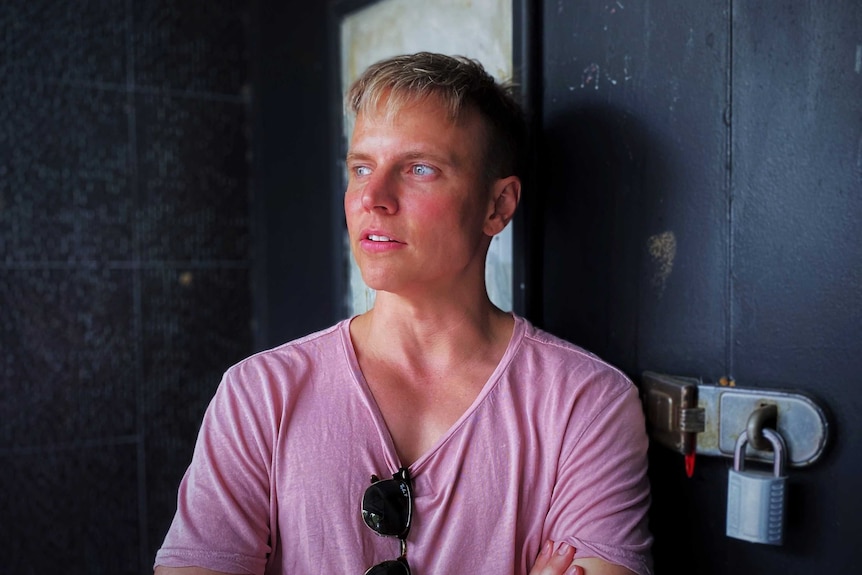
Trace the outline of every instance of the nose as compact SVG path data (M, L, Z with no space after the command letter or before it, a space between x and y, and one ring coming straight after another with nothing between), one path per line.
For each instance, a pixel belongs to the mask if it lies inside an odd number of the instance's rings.
M361 196L362 207L368 211L381 211L392 214L397 212L398 208L397 193L397 184L393 180L392 176L381 170L379 170L372 175L365 183L362 189Z

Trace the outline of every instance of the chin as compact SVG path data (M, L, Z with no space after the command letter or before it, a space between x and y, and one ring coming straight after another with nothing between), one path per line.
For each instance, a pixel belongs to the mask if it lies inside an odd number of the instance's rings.
M405 293L412 290L411 286L417 283L417 280L410 281L400 277L385 276L381 275L367 277L363 275L363 281L367 287L377 292L385 292L395 294ZM420 281L419 286L425 283Z
M363 283L369 288L376 291L390 291L394 284L393 280L381 274L373 274L361 273Z

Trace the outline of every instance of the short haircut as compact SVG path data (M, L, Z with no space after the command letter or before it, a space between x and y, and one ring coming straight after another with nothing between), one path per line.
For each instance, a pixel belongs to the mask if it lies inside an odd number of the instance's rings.
M526 135L526 125L522 109L513 95L514 87L510 82L498 83L478 61L461 56L452 56L427 52L413 54L400 55L374 63L355 81L346 94L345 106L354 114L376 111L382 103L386 114L395 113L406 104L429 97L436 97L448 108L450 121L457 122L464 111L471 108L479 112L486 126L485 171L490 180L515 175L523 178Z

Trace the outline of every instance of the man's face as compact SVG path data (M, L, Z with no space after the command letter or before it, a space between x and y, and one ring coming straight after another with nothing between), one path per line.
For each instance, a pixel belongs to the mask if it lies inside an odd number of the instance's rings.
M486 233L486 221L494 209L492 189L483 176L484 128L477 112L467 111L458 123L449 122L445 107L432 98L406 105L393 115L371 112L358 114L347 158L348 184L344 202L351 248L366 283L371 288L400 294L455 295L454 290L484 279L484 261L491 234Z

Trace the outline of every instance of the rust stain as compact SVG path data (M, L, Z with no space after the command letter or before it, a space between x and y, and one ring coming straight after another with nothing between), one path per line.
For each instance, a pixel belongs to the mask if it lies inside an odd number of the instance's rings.
M675 235L672 231L667 231L660 234L651 236L648 240L648 251L652 258L656 268L652 281L654 287L658 289L661 294L664 290L668 279L672 273L676 256L677 246Z

